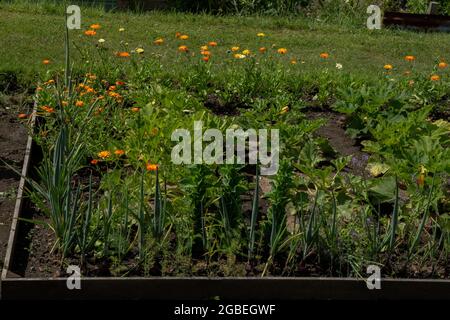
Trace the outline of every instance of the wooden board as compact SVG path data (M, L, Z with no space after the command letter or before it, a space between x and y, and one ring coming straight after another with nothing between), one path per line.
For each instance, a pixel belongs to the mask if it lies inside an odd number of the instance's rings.
M431 14L414 14L394 12L385 12L383 19L383 25L387 27L394 26L411 29L420 30L435 31L439 31L450 32L450 16L437 15Z

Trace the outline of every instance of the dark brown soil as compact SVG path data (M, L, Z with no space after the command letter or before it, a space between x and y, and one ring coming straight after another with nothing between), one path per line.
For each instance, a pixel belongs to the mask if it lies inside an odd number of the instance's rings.
M0 270L3 265L3 261L6 250L15 203L17 190L19 181L19 176L11 169L4 165L3 161L20 172L22 165L27 139L27 131L24 125L18 119L17 115L22 112L25 113L29 112L29 106L25 95L16 95L12 96L0 96L0 192Z
M341 156L353 156L348 166L348 171L356 175L365 176L367 173L365 169L368 161L369 155L361 151L361 146L346 134L345 129L345 124L346 120L345 115L331 112L308 112L306 116L310 119L328 119L327 123L316 131L317 135L326 138L333 149Z

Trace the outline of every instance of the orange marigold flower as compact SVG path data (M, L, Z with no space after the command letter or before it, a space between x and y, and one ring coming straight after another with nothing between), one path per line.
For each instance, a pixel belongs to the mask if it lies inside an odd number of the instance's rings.
M118 52L115 54L119 57L130 57L130 53L126 52Z
M280 48L276 51L280 54L286 54L288 50L285 48Z
M24 119L28 117L28 114L22 113L21 112L18 116L19 119Z
M212 47L215 47L219 44L217 42L213 41L209 42L208 45Z
M184 40L190 39L189 38L189 36L187 35L181 35L179 38L179 39Z
M120 156L124 155L125 153L125 151L120 149L118 149L114 151L114 154Z
M262 48L259 48L259 52L262 53L264 53L268 50L264 47L260 47Z
M46 65L50 64L50 60L49 59L45 59L41 62L45 65Z
M237 46L235 46L231 48L232 53L233 52L235 52L239 51L240 48Z
M178 38L182 35L180 32L176 32L175 37Z
M97 165L99 161L96 159L94 159L89 162L93 165Z
M115 85L111 85L108 89L110 91L115 91L116 90L116 86Z
M203 51L207 51L209 49L207 45L204 45L200 47L200 50Z
M147 171L154 171L158 170L158 164L152 164L148 163L146 166Z
M415 57L411 55L407 55L406 57L405 55L405 60L411 62L415 60Z
M84 102L80 100L76 101L75 105L78 107L83 107L84 106Z
M433 81L439 81L440 80L440 76L438 75L432 75L430 79Z
M203 56L202 59L203 61L208 62L210 58L210 56L206 55L207 56Z
M180 52L188 52L189 50L187 46L183 45L181 46L179 46L178 49Z
M121 81L117 81L114 83L118 86L126 85L125 84L125 82Z
M111 153L110 152L105 150L106 151L102 151L97 154L99 158L104 159L105 159L111 156Z
M212 55L211 54L211 52L206 50L207 51L201 51L201 55L208 56Z
M139 112L140 110L140 108L138 107L133 107L131 110L134 112Z
M386 64L386 66L385 64L383 68L386 70L392 70L393 68L393 66L389 64Z
M162 45L164 43L164 39L162 38L158 38L152 42L156 45Z
M438 65L439 68L442 69L446 68L448 65L446 62L441 61Z
M329 58L329 54L327 53L321 53L320 56L321 58L325 59Z
M91 26L90 24L90 29L92 29L97 30L101 28L101 25L99 24L92 24Z
M92 36L96 35L96 31L94 30L87 30L83 33L87 36Z
M41 109L48 113L53 113L55 111L54 108L47 106L42 106Z

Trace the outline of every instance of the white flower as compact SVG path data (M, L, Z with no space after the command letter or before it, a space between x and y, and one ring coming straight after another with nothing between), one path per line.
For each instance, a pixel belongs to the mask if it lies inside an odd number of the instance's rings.
M340 70L341 69L343 68L343 65L339 63L336 63L336 68Z
M106 40L102 38L97 41L100 43L104 43L105 41Z

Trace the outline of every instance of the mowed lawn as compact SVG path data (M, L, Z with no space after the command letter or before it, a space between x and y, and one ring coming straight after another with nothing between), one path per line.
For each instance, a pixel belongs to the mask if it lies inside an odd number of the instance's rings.
M125 13L106 13L98 9L82 8L82 30L70 30L71 41L76 44L90 41L95 43L101 38L106 40L104 45L110 48L123 48L132 50L139 46L145 49L145 54L150 54L156 50L165 62L170 64L177 53L179 42L175 37L176 31L190 36L184 43L198 53L200 46L210 41L216 41L219 45L215 50L212 58L218 61L227 55L227 50L234 46L257 53L259 47L276 48L283 47L288 49L288 59L298 59L296 67L301 71L316 71L321 62L320 52L330 53L329 66L333 68L337 62L343 65L342 71L364 76L382 72L384 64L392 64L402 72L411 69L411 64L404 60L404 55L415 55L416 61L412 64L415 71L431 74L438 60L450 60L450 34L417 32L393 30L370 31L366 29L362 16L360 26L327 23L307 18L239 17L219 17L215 16L153 12L141 14ZM51 59L53 69L63 68L64 58L64 27L63 8L27 5L16 5L0 4L0 72L9 71L19 72L32 77L47 70L42 64L42 59ZM99 23L102 27L94 37L88 39L83 33L92 23ZM162 36L165 40L164 46L156 48L152 41ZM77 58L77 51L73 49L76 63L83 63ZM262 38L257 36L261 31L267 35ZM124 28L125 32L118 32L119 28Z

